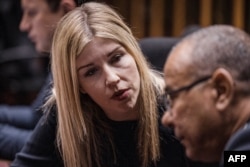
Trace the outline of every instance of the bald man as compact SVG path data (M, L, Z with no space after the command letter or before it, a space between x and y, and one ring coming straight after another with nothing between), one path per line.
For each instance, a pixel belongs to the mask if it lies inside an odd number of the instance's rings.
M200 30L185 38L172 50L164 67L164 72L166 87L167 102L169 106L168 110L162 118L162 123L166 126L172 126L177 137L185 147L186 154L190 159L205 162L221 162L221 166L224 166L223 154L224 150L250 150L250 69L250 36L241 30L231 26L221 25L215 25Z

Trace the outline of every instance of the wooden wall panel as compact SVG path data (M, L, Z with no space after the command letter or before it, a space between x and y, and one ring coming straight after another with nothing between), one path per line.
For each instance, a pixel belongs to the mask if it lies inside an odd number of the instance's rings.
M165 0L150 0L150 30L149 35L152 36L164 36L164 18L165 16L164 9L165 3L164 5Z
M203 26L207 26L211 24L212 24L212 5L213 1L211 0L199 0L201 1L200 4L200 25Z
M130 1L120 0L115 0L112 2L112 6L120 13L121 16L122 14L122 18L123 16L126 22L130 22L129 17L130 19L130 14L132 14L128 11L130 11Z
M244 5L245 7L245 1L243 0L233 0L232 7L233 5L233 9L232 13L233 11L232 20L232 24L237 27L243 29L244 29L245 21L244 16L245 10Z
M186 0L174 0L173 9L174 7L173 13L174 11L173 16L173 21L172 19L173 24L172 35L175 36L179 36L183 30L184 26L185 28L186 22L185 18L186 14Z
M145 36L145 19L149 19L150 18L145 18L146 11L145 10L145 0L130 0L130 13L131 11L130 20L130 24L133 31L137 38L141 38Z
M248 4L250 5L247 0L191 0L125 0L105 0L120 9L120 13L125 17L132 29L137 38L163 36L167 35L170 36L179 36L184 29L191 24L195 24L204 27L214 24L230 24L240 28L244 30L250 30L250 22L249 18L250 8L245 6Z

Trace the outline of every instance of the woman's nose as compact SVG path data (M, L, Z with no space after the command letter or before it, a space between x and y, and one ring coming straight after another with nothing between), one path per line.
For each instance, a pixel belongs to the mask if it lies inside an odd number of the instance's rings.
M106 75L106 80L105 82L106 86L113 86L117 84L120 80L120 78L117 73L116 71L111 68L108 68L105 70L106 72L105 71Z

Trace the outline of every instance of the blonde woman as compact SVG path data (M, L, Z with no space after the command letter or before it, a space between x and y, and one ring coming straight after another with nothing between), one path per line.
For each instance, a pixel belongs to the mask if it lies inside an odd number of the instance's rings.
M54 37L52 47L52 71L54 82L53 92L47 103L46 109L51 110L48 115L42 118L30 140L16 158L12 166L35 166L96 167L149 167L153 166L176 167L186 166L184 152L180 144L171 134L169 129L164 129L160 124L160 117L165 109L160 103L160 96L163 92L164 81L161 75L150 69L131 31L116 12L105 4L90 2L74 10L65 16L58 25Z

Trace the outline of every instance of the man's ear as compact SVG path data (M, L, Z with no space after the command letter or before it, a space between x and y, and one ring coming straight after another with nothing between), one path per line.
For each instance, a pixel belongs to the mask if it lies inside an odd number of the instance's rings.
M74 0L61 0L61 4L65 12L66 13L74 9L75 7L76 9L76 4Z
M223 68L218 68L213 74L212 79L214 84L216 99L216 108L220 111L225 111L223 110L229 106L233 98L235 89L234 87L234 80L232 76L227 70Z

